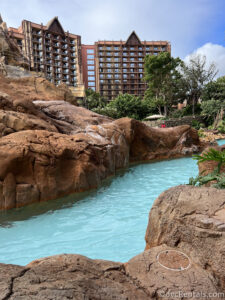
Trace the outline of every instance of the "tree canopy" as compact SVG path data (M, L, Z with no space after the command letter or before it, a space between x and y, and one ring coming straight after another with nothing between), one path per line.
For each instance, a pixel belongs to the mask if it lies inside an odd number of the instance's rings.
M179 58L174 58L167 52L163 52L156 56L152 56L148 55L145 58L145 63L144 68L145 72L144 79L147 83L148 87L145 93L144 97L146 102L148 102L151 107L157 107L160 114L162 113L161 108L164 107L164 114L167 115L168 106L172 106L173 103L177 101L178 87L181 76L177 68L183 63Z

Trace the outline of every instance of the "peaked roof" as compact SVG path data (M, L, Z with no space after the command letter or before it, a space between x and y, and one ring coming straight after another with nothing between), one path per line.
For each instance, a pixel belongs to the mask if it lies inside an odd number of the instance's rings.
M135 31L132 31L132 32L128 38L125 44L128 45L136 45L141 44L141 41L137 35Z
M46 24L47 30L60 33L63 34L64 34L64 30L58 19L58 17L55 17L52 19Z

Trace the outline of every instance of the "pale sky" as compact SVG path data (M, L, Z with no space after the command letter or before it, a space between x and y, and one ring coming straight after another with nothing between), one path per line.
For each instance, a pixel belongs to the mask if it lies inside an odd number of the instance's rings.
M131 31L135 30L141 40L167 40L171 42L172 51L172 55L181 57L183 59L190 54L195 52L205 54L208 60L216 62L220 70L220 74L225 75L225 0L78 0L0 0L0 12L9 27L18 27L23 19L45 24L55 16L58 16L64 30L68 30L72 33L81 35L83 44L91 44L98 40L126 40Z

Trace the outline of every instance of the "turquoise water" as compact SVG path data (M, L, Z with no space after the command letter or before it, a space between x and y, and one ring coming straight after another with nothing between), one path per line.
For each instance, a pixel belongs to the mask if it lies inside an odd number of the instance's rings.
M126 261L143 250L145 246L144 238L148 220L149 211L154 201L160 193L170 187L188 182L189 177L198 175L197 162L189 158L178 159L134 166L122 172L98 189L78 196L74 196L47 202L39 203L22 208L0 213L0 262L24 265L37 258L64 253L75 253L85 255L91 258L98 258L119 261Z

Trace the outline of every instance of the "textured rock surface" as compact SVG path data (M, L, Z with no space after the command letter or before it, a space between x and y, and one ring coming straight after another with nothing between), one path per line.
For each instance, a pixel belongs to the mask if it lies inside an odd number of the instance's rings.
M150 128L138 121L127 118L120 119L115 121L97 115L87 110L78 108L66 103L66 107L71 106L73 110L72 116L64 111L60 115L64 123L59 126L54 122L55 126L50 123L53 117L49 121L49 113L41 112L31 105L24 108L30 112L40 116L44 115L47 121L40 119L39 124L35 123L37 117L32 117L22 124L18 129L25 129L25 126L45 126L50 128L49 130L24 130L9 134L0 139L0 182L3 186L2 195L0 190L1 210L20 206L34 202L50 200L76 192L87 190L98 186L102 180L115 173L117 169L126 167L132 162L178 157L200 150L201 145L195 132L188 125L166 130ZM12 193L4 193L4 184L9 173L15 178L15 188ZM53 132L56 128L61 131L68 130L70 125L70 135ZM91 123L98 123L107 122L100 125L87 125L87 115ZM10 111L5 111L12 116L24 115L22 113L14 113ZM11 125L9 130L16 129L16 125ZM12 201L13 194L16 198Z
M71 103L76 105L76 97L74 97L72 93L67 86L63 84L57 87L52 83L50 83L47 79L41 78L35 78L36 75L32 77L20 78L16 79L4 77L5 76L0 75L0 92L8 94L11 99L23 102L25 100L29 100L30 102L34 100L39 100L39 99L48 101L49 100L63 100Z
M166 245L185 252L195 263L214 277L217 282L217 286L225 291L225 201L225 191L206 187L199 188L190 186L179 186L163 192L154 203L149 215L149 221L146 233L146 249L165 244Z
M199 174L206 175L214 171L214 169L218 166L218 162L214 161L206 161L198 164L199 168ZM221 146L215 146L207 147L204 151L203 153L205 153L211 148L221 151L225 151L225 145ZM221 171L221 172L225 172L225 166L223 165L222 164Z

